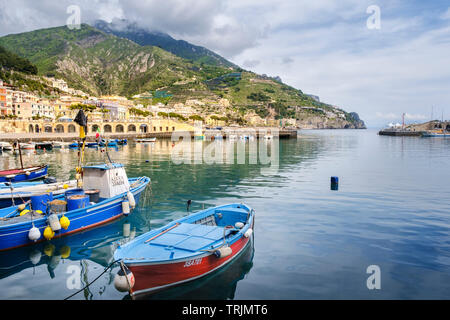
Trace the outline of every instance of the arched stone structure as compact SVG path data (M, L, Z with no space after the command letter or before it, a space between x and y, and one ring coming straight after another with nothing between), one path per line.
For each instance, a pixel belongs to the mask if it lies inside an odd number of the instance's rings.
M136 132L136 126L132 124L128 126L128 132Z
M65 132L64 127L62 124L58 124L58 126L57 124L54 130L56 133L63 133Z
M141 124L140 127L140 133L147 133L148 131L148 126L145 124Z
M118 124L117 126L116 124L115 132L118 133L124 133L124 126L120 124Z
M31 123L29 126L29 133L34 133L34 127Z
M111 125L107 124L108 125L104 125L104 129L103 132L106 133L112 133L112 129Z
M53 127L50 125L46 125L44 129L45 132L48 133L52 133L53 131Z
M69 125L68 126L68 132L70 133L74 133L76 132L76 128L75 125L71 124Z

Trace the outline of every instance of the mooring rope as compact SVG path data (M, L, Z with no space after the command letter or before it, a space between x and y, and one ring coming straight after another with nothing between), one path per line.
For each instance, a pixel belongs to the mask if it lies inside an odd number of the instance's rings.
M123 259L118 259L113 262L107 267L106 267L104 271L92 281L89 283L84 287L73 294L65 298L64 300L67 300L71 298L81 292L88 288L88 287L96 281L104 274L115 264L121 261Z

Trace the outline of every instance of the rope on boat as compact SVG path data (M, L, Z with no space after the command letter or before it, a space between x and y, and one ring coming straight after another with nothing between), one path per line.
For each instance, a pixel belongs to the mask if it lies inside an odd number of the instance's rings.
M122 259L118 259L113 262L107 267L106 267L104 271L92 281L89 283L84 287L73 294L65 298L64 300L67 300L71 298L81 292L88 288L88 287L96 281L104 274L115 264L122 261Z

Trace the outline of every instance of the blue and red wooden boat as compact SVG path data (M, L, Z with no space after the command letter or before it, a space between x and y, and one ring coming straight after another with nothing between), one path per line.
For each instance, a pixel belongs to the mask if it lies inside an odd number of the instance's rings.
M148 177L133 178L128 179L122 164L110 163L83 167L83 190L77 190L80 199L68 195L69 192L73 194L73 189L64 194L53 197L52 193L35 196L46 209L41 209L38 213L35 206L33 209L33 196L31 199L31 203L0 209L0 251L28 245L47 240L45 237L47 228L51 228L51 238L57 238L86 230L86 229L98 226L119 218L130 213L133 206L137 205L140 196L150 181ZM60 200L67 203L66 209L59 212L52 212L50 201ZM91 201L90 196L86 196L88 190L95 190L98 195L98 201ZM63 217L67 218L69 223L66 230L63 226Z
M7 182L16 182L31 181L44 178L48 175L48 165L39 166L16 169L0 170L0 183Z
M126 269L116 276L115 283L117 289L121 291L120 282L124 282L121 278L127 279L128 290L132 296L150 293L200 278L209 274L223 267L238 257L244 250L250 242L253 233L255 213L253 209L243 204L231 204L207 209L172 222L161 228L150 231L117 248L114 254L114 260L120 260L130 273L124 276Z

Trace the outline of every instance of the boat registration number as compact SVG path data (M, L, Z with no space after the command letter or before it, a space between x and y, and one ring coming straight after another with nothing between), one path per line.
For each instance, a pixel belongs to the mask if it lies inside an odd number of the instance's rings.
M189 260L185 262L184 267L188 267L201 264L202 260L202 258L196 258L198 259Z
M112 186L123 185L125 184L123 176L116 176L111 178L111 182Z

